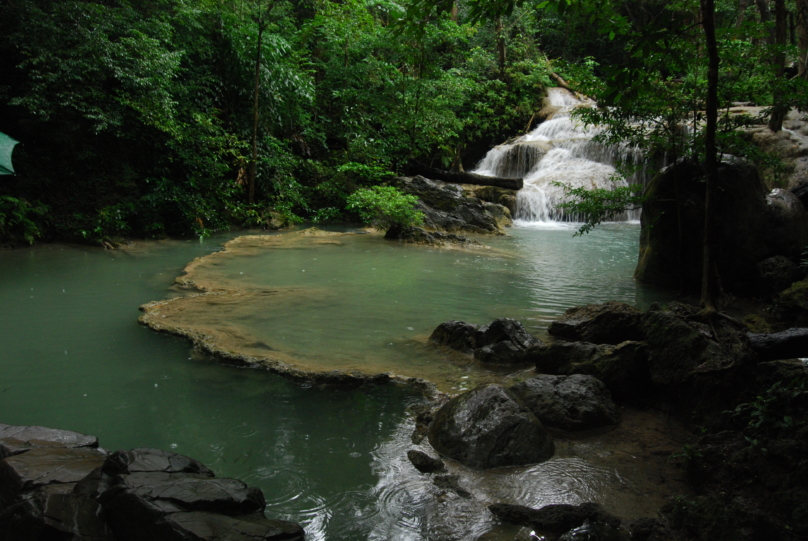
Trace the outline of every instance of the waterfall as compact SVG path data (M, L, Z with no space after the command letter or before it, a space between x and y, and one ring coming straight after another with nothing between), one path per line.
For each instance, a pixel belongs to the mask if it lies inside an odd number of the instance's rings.
M559 182L575 188L601 188L610 189L631 184L643 184L645 180L645 158L639 149L622 146L608 146L593 142L592 138L603 130L596 126L584 126L581 121L571 118L570 113L575 107L594 107L594 101L577 99L571 92L561 88L550 88L546 102L557 110L551 119L542 123L531 132L513 141L491 149L473 172L481 175L523 178L524 186L517 194L516 219L527 222L581 221L580 217L566 214L555 206L564 200L563 189L552 183ZM635 172L627 179L620 175L614 167L619 163L634 166ZM628 212L622 219L639 219L639 210Z

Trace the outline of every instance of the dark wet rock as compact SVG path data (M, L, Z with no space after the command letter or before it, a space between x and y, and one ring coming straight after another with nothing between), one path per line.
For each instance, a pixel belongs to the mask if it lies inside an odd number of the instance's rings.
M213 477L214 473L200 462L192 458L179 454L158 449L146 448L139 448L126 451L119 451L114 453L105 461L103 471L109 476L147 472L178 473L191 473L209 477Z
M114 537L104 519L103 513L98 502L92 499L72 493L75 484L54 484L43 486L26 495L10 506L0 511L0 540L6 541L27 540L66 540L79 539L89 541L114 541Z
M417 208L424 213L424 223L426 229L452 233L463 232L489 234L502 234L503 232L496 217L489 211L491 203L485 203L479 199L466 197L461 187L436 180L431 180L421 176L399 177L394 180L395 185L403 191L416 196L421 200Z
M471 354L475 346L475 336L480 326L460 321L449 321L440 324L429 337L429 341L466 354Z
M788 288L793 283L801 278L803 274L798 265L789 259L783 256L774 256L758 263L757 265L760 277L760 290L765 293L771 294L780 292Z
M509 318L500 318L487 325L480 327L475 336L475 343L476 347L482 347L506 341L512 342L517 348L526 349L541 344L540 340L531 335L519 321Z
M437 412L429 430L429 441L435 450L471 468L480 469L536 463L550 459L554 452L554 443L539 420L512 392L501 386L491 384L482 386L453 398Z
M585 342L568 342L558 341L541 348L531 348L527 354L528 359L535 363L537 371L541 373L559 375L585 374L596 378L605 384L612 396L620 400L630 400L641 397L650 391L650 373L648 365L647 348L644 343L627 341L617 345L598 345Z
M542 342L530 334L519 321L509 318L500 318L487 325L481 326L459 321L451 321L440 324L430 336L430 341L467 354L472 354L480 363L505 365L525 363L531 361L526 361L525 354L528 348L540 346Z
M456 475L445 474L447 475L438 475L433 479L433 483L439 488L445 490L454 492L462 498L471 498L471 493L459 484L459 477Z
M55 429L38 426L16 426L0 424L0 459L24 452L29 449L39 447L90 448L98 448L98 442L96 437L72 431Z
M600 380L588 375L577 374L569 376L540 375L517 384L510 388L528 407L546 427L564 430L583 430L618 424L620 420L620 411L612 401L608 389Z
M707 372L725 369L749 359L752 354L745 332L740 329L733 329L725 319L715 324L714 328L723 331L719 337L714 336L710 326L691 316L685 317L675 311L686 309L671 302L674 306L673 310L648 311L643 317L642 324L649 352L648 356L651 379L655 386L672 388L682 383L696 372Z
M749 333L748 336L750 342L750 346L761 361L767 361L784 359L803 358L808 356L808 328L792 328L778 333L758 334Z
M592 304L570 308L557 320L551 323L547 331L552 335L570 341L584 341L599 344L610 344L615 345L625 341L640 341L644 339L640 324L642 312L624 302L611 301L600 304Z
M31 449L23 453L10 456L0 462L0 507L9 505L25 492L34 490L42 486L53 484L75 483L103 464L106 455L97 449L89 448L48 448L44 447Z
M398 240L405 243L426 245L433 246L449 246L453 245L467 247L484 247L481 243L463 236L452 233L447 233L439 231L428 231L419 227L407 227L403 228L394 226L387 231L384 238L390 240Z
M808 181L802 181L792 188L791 191L800 201L807 210L808 208ZM803 160L808 161L804 157Z
M474 350L474 357L479 363L494 365L506 365L521 364L525 363L525 350L520 348L510 341L502 341L489 346L485 346Z
M267 519L263 514L265 502L262 492L238 480L214 478L212 471L194 459L173 453L152 449L137 449L109 454L97 448L98 442L93 436L38 427L12 427L0 425L2 433L13 436L2 440L28 446L0 460L0 541L35 539L53 541L81 539L89 541L215 541L302 540L305 534L299 526L290 522Z
M483 364L504 365L530 363L526 358L526 353L529 348L541 346L542 342L530 334L519 321L509 318L500 318L487 325L480 327L475 335L474 341L475 345L474 358Z
M725 290L745 294L755 291L759 277L757 263L778 254L796 261L808 240L808 213L794 194L782 191L770 194L754 166L741 160L719 165L718 189L721 194L712 208L714 228L714 259ZM648 183L646 202L642 206L640 254L635 276L641 282L684 289L688 291L699 291L701 285L704 194L703 169L690 162L681 162L664 170Z
M531 527L542 532L557 534L564 533L582 525L586 521L598 522L616 528L620 526L620 519L609 514L597 503L585 503L577 506L568 504L555 504L536 509L518 505L498 503L489 506L489 510L500 520L508 523Z
M414 450L409 450L406 455L410 461L417 470L423 473L430 473L445 472L446 470L445 466L442 460L431 457L422 451Z

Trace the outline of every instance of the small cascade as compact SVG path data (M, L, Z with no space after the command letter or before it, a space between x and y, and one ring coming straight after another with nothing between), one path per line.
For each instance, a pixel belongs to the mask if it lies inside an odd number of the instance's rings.
M596 126L584 126L581 121L571 118L570 113L576 107L595 106L591 100L581 100L563 88L552 88L548 90L548 103L558 109L553 118L542 123L534 130L510 143L497 146L490 150L474 172L481 175L523 178L525 186L518 193L516 219L527 222L570 221L581 221L580 217L565 214L557 205L565 200L563 189L553 183L562 183L574 188L596 188L611 189L632 184L645 184L645 157L638 149L621 146L607 146L591 141L602 129ZM615 165L621 164L633 166L635 172L628 180L618 174ZM633 220L639 218L639 211L630 211L623 219Z

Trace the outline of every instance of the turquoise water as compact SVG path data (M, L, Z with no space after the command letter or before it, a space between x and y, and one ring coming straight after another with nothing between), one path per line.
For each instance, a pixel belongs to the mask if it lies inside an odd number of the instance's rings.
M402 459L412 427L404 407L421 399L408 389L392 385L349 390L296 383L266 372L224 366L194 355L184 340L152 332L137 323L138 305L170 296L169 286L191 259L216 251L231 235L206 240L145 243L126 250L108 251L85 247L52 245L0 252L0 423L59 427L97 435L105 448L159 447L194 456L223 476L238 477L265 490L268 515L302 522L313 539L426 539L439 526L429 502L435 490ZM398 290L399 301L406 301L421 334L446 318L466 318L479 323L501 316L521 317L538 333L549 319L575 303L617 299L645 306L659 294L638 289L630 278L637 252L637 225L616 225L583 239L572 239L570 230L513 229L511 237L482 240L503 253L494 256L401 246L362 235L369 258L417 254L417 260L432 259L429 269L419 263L407 268L407 275L417 277ZM634 505L621 500L625 485L609 485L613 472L602 466L552 461L537 471L576 472L580 487L546 479L537 490L518 489L523 502L581 501L588 498L613 498L615 507ZM460 516L452 529L462 540L491 528L491 518L481 518L484 507ZM316 253L286 251L273 255L275 269L299 267L302 260L322 257L328 249ZM426 316L416 311L421 288L428 288L427 296L452 295L442 311ZM316 265L306 261L307 279L347 265L340 259ZM365 276L380 269L351 253L347 259L355 276ZM338 316L306 324L311 329L326 331ZM386 303L397 299L375 292L363 304ZM455 291L484 291L483 303ZM480 493L493 490L490 480L476 480ZM395 338L406 338L411 331L405 328ZM515 485L509 472L507 485Z

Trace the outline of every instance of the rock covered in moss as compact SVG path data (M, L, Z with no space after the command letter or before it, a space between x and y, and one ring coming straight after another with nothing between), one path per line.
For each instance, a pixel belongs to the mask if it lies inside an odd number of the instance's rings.
M538 463L550 459L555 451L553 441L540 421L511 391L495 383L475 388L452 399L437 412L429 430L429 442L436 451L473 469L482 469Z

